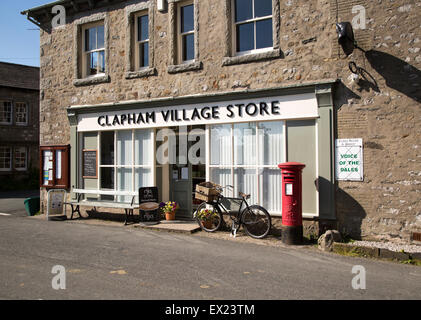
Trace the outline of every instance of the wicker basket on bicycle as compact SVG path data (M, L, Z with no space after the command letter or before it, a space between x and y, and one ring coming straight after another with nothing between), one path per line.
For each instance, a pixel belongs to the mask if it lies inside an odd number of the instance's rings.
M222 190L221 186L212 182L203 182L196 185L196 189L195 196L196 199L208 202L211 202L216 200L218 196L222 191Z

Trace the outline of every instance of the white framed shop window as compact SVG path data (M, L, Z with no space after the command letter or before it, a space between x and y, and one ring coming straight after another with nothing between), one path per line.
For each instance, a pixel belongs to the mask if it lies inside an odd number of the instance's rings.
M131 129L129 130L101 131L97 133L98 167L98 175L96 179L96 186L98 190L125 191L136 192L141 187L149 187L155 185L155 172L156 168L155 159L155 129ZM103 196L100 198L121 202L131 202L131 196ZM81 137L80 162L82 152L85 147L83 144L83 137Z
M237 197L239 192L250 193L251 197L249 201L250 204L259 204L266 208L271 214L281 215L281 172L277 165L286 161L286 128L285 121L267 121L263 122L252 122L231 124L207 125L207 146L206 179L224 186L229 185L234 186L234 190L226 189L224 195L230 197Z

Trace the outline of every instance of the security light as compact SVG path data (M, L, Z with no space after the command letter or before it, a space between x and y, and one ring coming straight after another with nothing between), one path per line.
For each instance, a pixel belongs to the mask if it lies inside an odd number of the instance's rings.
M338 42L342 47L343 50L347 57L348 56L349 56L357 46L356 45L353 30L351 23L347 22L336 23L336 30L338 34Z

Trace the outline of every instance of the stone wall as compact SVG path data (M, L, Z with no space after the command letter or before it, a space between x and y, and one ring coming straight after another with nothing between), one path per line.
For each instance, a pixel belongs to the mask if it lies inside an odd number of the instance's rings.
M281 57L235 65L223 65L227 46L227 0L201 0L197 11L199 15L198 40L202 69L170 74L167 67L173 63L170 54L170 20L167 12L157 12L154 8L154 66L156 70L154 75L141 78L126 79L126 11L124 3L108 7L109 83L74 87L74 29L73 21L103 10L88 12L75 17L68 17L68 24L49 33L41 31L41 144L69 144L69 127L65 108L71 105L80 105L207 93L232 92L253 89L270 88L331 79L341 79L334 92L335 110L336 138L364 138L364 182L338 182L336 188L336 207L339 230L354 237L397 236L408 239L411 231L421 230L421 205L420 201L421 169L420 137L421 117L420 107L421 63L421 1L385 0L366 1L320 0L280 0L280 28L279 37ZM356 40L366 52L356 50L348 59L337 44L335 21L351 21L357 14L351 12L354 5L363 5L366 10L366 30L356 30ZM351 60L364 70L360 81L353 81L348 65ZM126 5L135 3L140 1L127 1Z

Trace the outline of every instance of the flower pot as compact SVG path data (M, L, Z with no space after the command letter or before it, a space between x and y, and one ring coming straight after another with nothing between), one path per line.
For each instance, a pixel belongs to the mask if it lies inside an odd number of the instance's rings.
M175 220L175 211L171 211L173 212L165 212L166 221L167 220Z
M209 229L213 228L212 227L212 221L210 220L202 220L202 224L204 228Z

